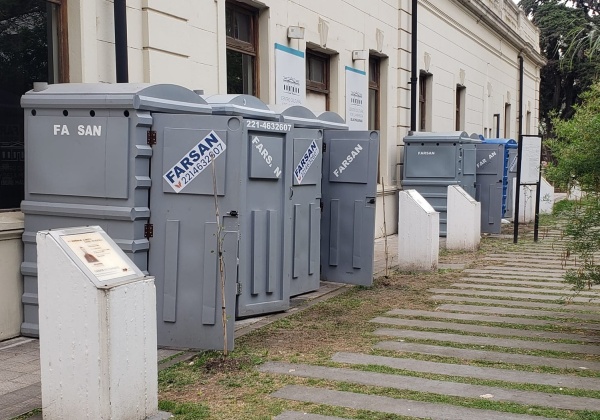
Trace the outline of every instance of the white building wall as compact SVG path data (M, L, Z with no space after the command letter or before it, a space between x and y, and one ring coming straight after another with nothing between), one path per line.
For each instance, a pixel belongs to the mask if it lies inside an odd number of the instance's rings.
M505 34L492 28L476 15L466 9L459 0L420 0L418 14L418 48L419 70L429 72L433 78L431 111L432 115L432 131L453 131L455 127L455 99L457 83L466 87L465 125L464 130L471 133L483 134L488 128L488 137L495 137L496 125L493 115L500 114L500 136L514 138L518 137L519 77L519 55L521 50L510 43ZM525 54L525 67L523 113L525 119L528 106L532 116L532 134L537 133L539 67ZM498 19L506 26L529 37L537 31L527 19L520 20L523 15L510 0L504 0L499 2L481 1L495 7L487 10L494 11L496 5L502 5ZM505 104L510 104L509 132L505 135ZM523 31L516 26L520 21ZM526 46L523 39L522 49Z

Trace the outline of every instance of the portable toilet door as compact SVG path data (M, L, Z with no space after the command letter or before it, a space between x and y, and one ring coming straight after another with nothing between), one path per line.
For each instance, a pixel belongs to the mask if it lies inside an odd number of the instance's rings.
M283 311L289 308L291 266L290 247L286 245L286 240L291 237L292 225L291 221L292 209L289 197L291 186L291 176L287 176L292 166L292 150L290 137L294 124L281 122L278 114L272 111L258 98L247 95L215 95L204 98L213 108L213 114L242 118L239 133L232 146L240 149L239 167L240 176L238 181L241 185L238 196L239 206L231 209L238 212L240 230L236 317L243 317Z
M153 147L151 171L152 185L150 196L151 222L153 230L149 252L149 271L156 277L157 297L157 333L159 346L200 349L223 349L224 340L222 302L226 307L227 347L232 350L236 300L236 294L239 224L238 214L240 189L241 119L236 117L162 114L155 117L152 129L156 134L156 143ZM222 288L219 255L219 244L223 250L225 289ZM217 221L215 205L215 191L218 199L219 217Z
M292 268L290 284L290 295L294 296L316 290L320 287L321 198L322 184L323 137L325 129L349 129L338 114L328 113L327 118L318 117L309 109L303 106L282 106L276 105L269 107L281 114L281 121L294 124L291 136L293 151L293 164L291 168L291 172L285 175L291 178L291 186L289 198L292 206L292 237L287 240L286 244L291 247Z
M484 142L477 147L477 169L476 194L475 199L481 203L481 232L486 233L497 234L501 233L503 210L504 176L505 160L505 145L500 143L488 143Z
M321 279L329 281L369 286L373 281L373 263L375 228L375 209L377 185L377 168L379 141L379 133L375 131L356 131L326 130L324 137L322 202L323 206L321 232Z

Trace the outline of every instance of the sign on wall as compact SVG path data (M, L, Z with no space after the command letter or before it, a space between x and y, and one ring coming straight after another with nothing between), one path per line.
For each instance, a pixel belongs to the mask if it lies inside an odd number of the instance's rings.
M305 103L306 91L306 68L303 52L280 44L275 43L275 66L276 84L275 88L276 98L276 104L287 105L302 105Z
M520 184L538 184L539 179L541 148L541 137L526 137L521 137L522 145L521 173Z
M346 66L346 122L351 130L364 130L368 129L368 85L366 72L350 67Z

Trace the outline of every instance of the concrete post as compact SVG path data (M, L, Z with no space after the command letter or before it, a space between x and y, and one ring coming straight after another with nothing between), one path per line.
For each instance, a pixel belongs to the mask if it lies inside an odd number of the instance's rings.
M551 214L553 209L554 201L554 188L546 179L542 177L541 180L541 184L540 205L539 209L541 214Z
M447 215L447 225L446 248L452 250L462 250L473 251L478 249L481 237L481 204L475 200L459 186L455 185L448 186Z
M157 380L156 299L154 278L145 276L99 227L38 232L37 236L41 380L42 386L42 408L44 420L67 419L100 419L139 420L158 415Z
M398 257L398 265L401 270L432 271L437 269L439 253L439 213L415 190L399 191Z

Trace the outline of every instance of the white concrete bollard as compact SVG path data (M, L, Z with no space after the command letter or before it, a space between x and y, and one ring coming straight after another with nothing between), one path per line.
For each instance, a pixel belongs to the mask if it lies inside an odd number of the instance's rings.
M554 201L554 188L546 179L542 177L541 180L541 184L540 205L539 209L541 214L551 214L553 209Z
M90 419L139 420L158 415L156 309L156 296L153 277L146 277L99 227L90 227L38 232L37 237L41 378L42 390L42 410L44 420Z
M465 250L472 251L477 250L480 244L481 234L481 204L474 199L458 185L452 185L448 187L447 214L447 225L446 248L453 250Z
M536 187L535 185L522 185L520 188L519 217L519 223L529 223L535 221L535 209ZM515 193L514 196L516 197L517 186L516 183L516 177L513 181L513 185ZM516 214L516 198L513 202L513 214Z
M398 253L398 265L401 270L429 271L436 270L438 265L439 249L439 213L415 190L399 191Z

